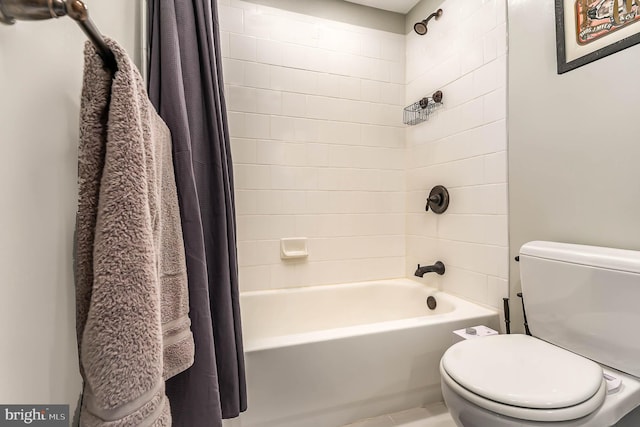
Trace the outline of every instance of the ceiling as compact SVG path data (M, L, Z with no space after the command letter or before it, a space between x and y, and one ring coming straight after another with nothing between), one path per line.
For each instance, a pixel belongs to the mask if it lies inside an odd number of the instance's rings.
M346 1L363 5L375 8L394 12L404 14L408 13L420 0L346 0Z

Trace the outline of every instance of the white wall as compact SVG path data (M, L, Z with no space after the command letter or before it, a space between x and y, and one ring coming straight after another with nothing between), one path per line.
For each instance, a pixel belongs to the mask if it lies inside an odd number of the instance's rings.
M49 403L70 404L72 412L80 392L75 333L75 298L72 268L72 248L77 192L76 183L79 103L82 75L84 34L69 17L41 23L20 22L13 26L0 26L0 256L0 392L0 402L7 404ZM130 0L104 2L87 1L92 17L101 31L117 40L132 53L136 49L137 3Z
M446 274L440 278L428 275L420 281L440 285L443 290L499 309L508 293L507 174L506 103L506 0L423 0L408 17L408 23L416 22L440 7L444 10L442 18L430 21L428 35L420 36L412 32L407 35L406 104L411 103L438 90L443 90L445 106L436 113L431 120L407 129L407 232L406 275L412 277L418 263L429 264L441 259L446 266ZM438 184L446 186L450 192L451 201L448 211L441 215L423 211L429 189Z
M404 100L404 39L403 35L245 2L219 0L223 44L225 48L224 68L234 163L237 209L241 291L398 277L404 275L405 236L404 209L404 132L401 113ZM307 261L280 261L279 238L308 236L310 256Z
M521 0L510 4L509 15L510 36L509 81L509 122L510 240L512 260L524 243L531 240L545 240L640 250L640 228L637 221L640 208L640 147L638 135L638 105L640 97L638 74L640 67L640 44L561 75L556 74L555 21L554 0ZM520 290L519 265L512 261L511 277L512 295Z

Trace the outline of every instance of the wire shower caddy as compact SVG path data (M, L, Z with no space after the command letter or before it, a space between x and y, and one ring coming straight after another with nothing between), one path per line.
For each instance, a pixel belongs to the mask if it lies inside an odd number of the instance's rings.
M403 122L404 124L413 126L428 120L430 115L437 109L443 105L442 101L443 95L442 91L437 91L430 97L425 97L414 103L404 108L403 113Z

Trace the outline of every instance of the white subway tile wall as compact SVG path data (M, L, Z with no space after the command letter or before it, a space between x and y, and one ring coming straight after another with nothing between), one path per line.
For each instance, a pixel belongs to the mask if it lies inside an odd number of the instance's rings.
M406 150L402 111L405 101L405 36L318 18L238 0L219 0L224 75L234 164L241 291L245 291L401 277L405 275L405 220ZM303 236L309 239L309 259L280 261L279 238Z
M407 165L406 274L411 277L418 263L430 263L438 259L446 263L446 274L437 280L441 289L499 309L502 305L502 298L508 296L507 139L506 121L507 49L506 20L506 0L445 0L440 7L444 10L443 17L430 23L428 35L422 37L412 33L406 36L406 101L410 103L437 90L443 90L445 105L426 123L406 129ZM449 188L451 201L448 211L442 216L424 212L424 203L429 190L438 183Z
M225 79L235 173L241 291L378 279L413 275L416 265L442 260L447 265L447 274L441 278L430 275L420 280L466 298L499 308L508 292L506 77L507 61L506 0L444 0L444 16L430 24L428 35L422 37L412 33L404 36L290 12L238 0L219 0ZM426 123L404 129L401 108L437 90L443 90L445 105ZM279 238L308 236L310 257L306 260L282 261L279 257ZM447 186L451 196L450 210L440 216L424 212L425 198L431 187L438 184Z

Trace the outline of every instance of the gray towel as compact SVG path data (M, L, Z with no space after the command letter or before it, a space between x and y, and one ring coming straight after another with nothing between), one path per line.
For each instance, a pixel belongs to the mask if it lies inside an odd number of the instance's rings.
M84 396L80 419L81 426L171 426L171 418L168 400L164 392L164 381L188 368L193 363L194 349L188 314L189 307L184 250L176 190L169 130L150 104L140 75L122 48L112 41L107 42L115 55L119 69L112 78L91 44L87 43L85 50L85 70L82 95L79 158L79 202L77 224L76 282L77 290L77 330L81 372L85 381Z

